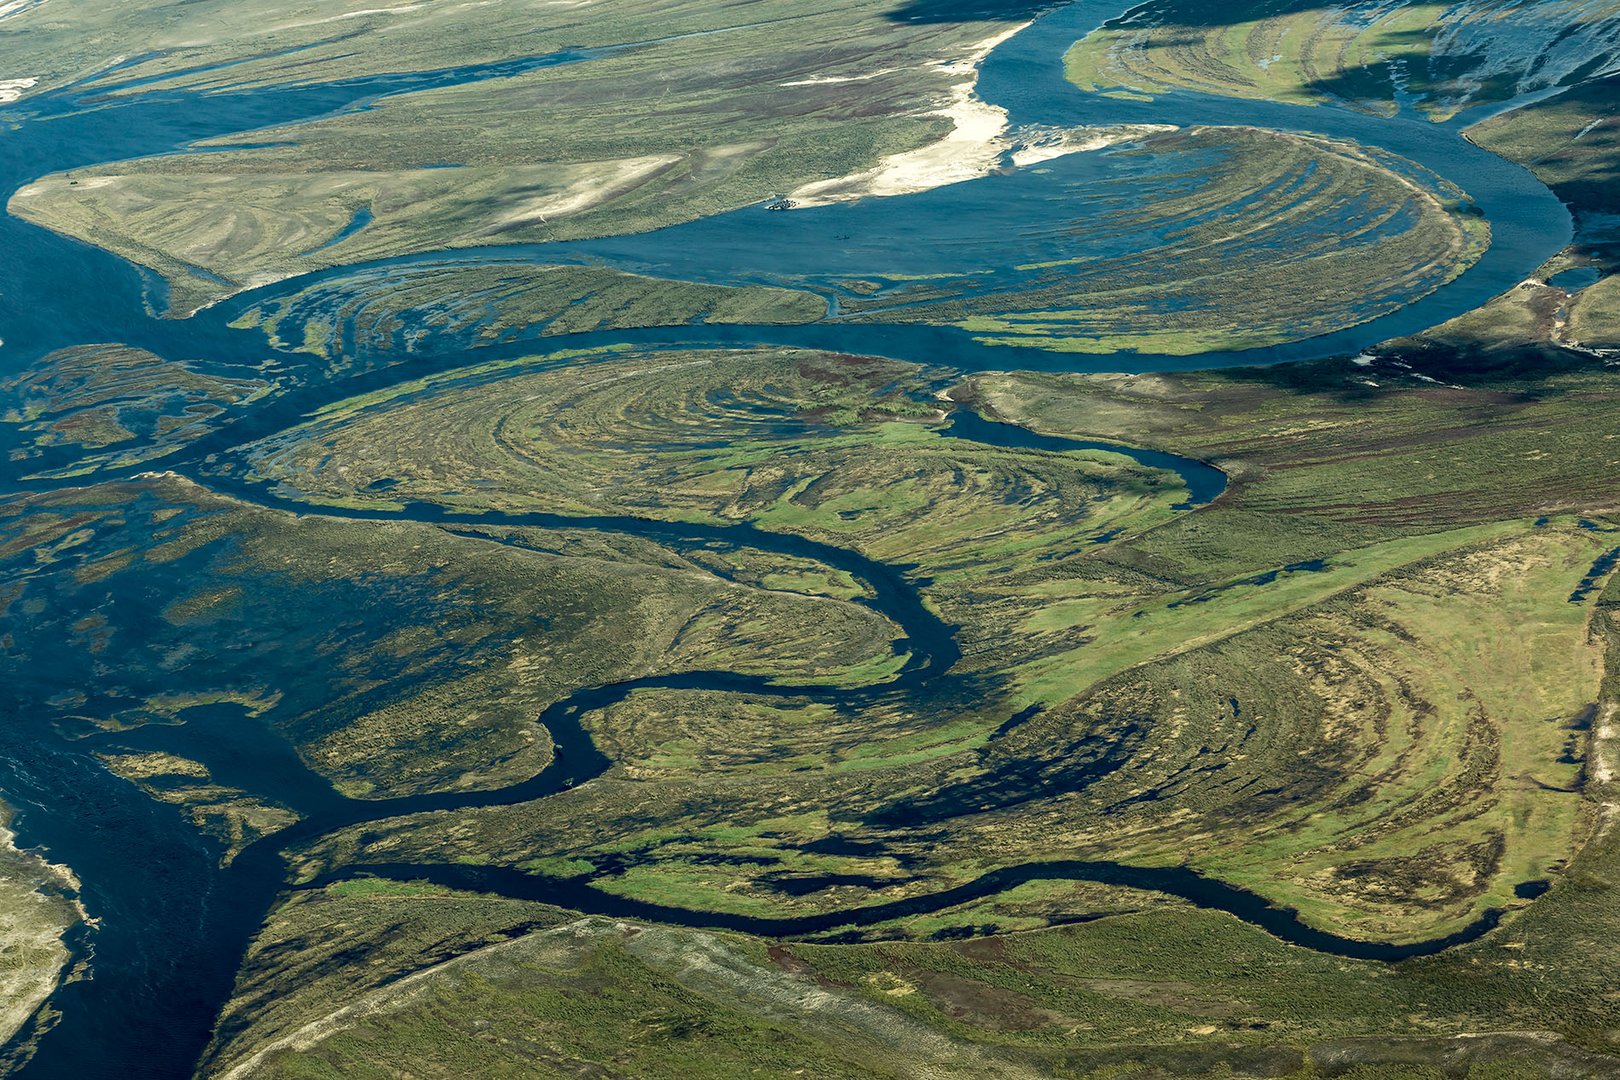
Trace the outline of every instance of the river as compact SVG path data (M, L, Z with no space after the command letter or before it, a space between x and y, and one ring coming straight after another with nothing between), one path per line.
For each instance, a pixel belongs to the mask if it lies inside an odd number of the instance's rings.
M559 751L552 766L511 788L373 801L347 799L306 768L284 739L232 709L195 710L189 723L71 743L39 717L9 717L0 739L0 791L17 809L18 838L78 873L96 929L75 931L71 942L93 976L61 987L49 1005L61 1015L22 1074L34 1078L188 1077L205 1045L250 938L285 885L284 848L339 828L400 814L531 801L585 783L608 767L578 717L643 687L672 686L809 697L857 707L864 696L941 683L959 655L950 627L927 609L907 573L855 552L745 525L695 527L624 517L586 518L480 515L476 523L593 529L641 536L674 548L715 542L822 560L866 583L866 603L898 625L907 664L892 683L850 690L784 685L719 671L584 688L539 716ZM1078 0L1046 16L999 47L982 67L980 95L1008 109L1015 124L1220 123L1314 132L1385 148L1419 163L1468 191L1492 225L1492 245L1479 262L1452 282L1394 313L1343 331L1272 348L1184 357L1132 353L1084 357L981 344L956 328L829 321L802 326L696 326L572 335L471 350L431 341L394 365L265 401L223 430L157 463L255 504L361 519L409 519L453 527L467 520L428 505L375 514L301 505L202 465L204 458L285 428L321 404L460 364L622 341L652 347L764 345L806 346L913 360L960 371L1021 369L1147 371L1277 362L1353 352L1464 312L1519 282L1570 240L1568 211L1530 174L1463 139L1461 125L1174 93L1143 103L1082 95L1062 80L1061 55L1071 42L1123 9L1122 0ZM822 277L856 273L899 258L895 237L937 239L962 226L964 205L994 209L986 234L998 241L1042 200L1024 197L1043 184L1079 185L1122 165L1108 154L1079 154L1027 170L910 196L772 215L754 207L633 237L407 256L369 266L452 260L585 261L721 284L778 281L812 267ZM380 96L499 77L540 66L589 62L601 49L511 63L208 96L155 88L112 99L73 86L4 109L18 123L0 133L0 190L8 193L45 174L184 148L195 142L365 107ZM246 306L351 272L353 267L318 272L243 294L186 320L157 317L166 292L155 276L106 252L0 215L0 367L14 371L56 348L115 339L178 360L263 356L263 339L228 325ZM1254 895L1185 870L1060 861L1004 868L948 892L814 917L754 920L622 901L577 880L557 881L498 867L374 866L370 872L419 877L613 914L785 936L880 921L955 905L1036 877L1064 877L1156 889L1231 913L1301 946L1386 961L1431 952L1489 931L1497 913L1450 937L1406 946L1356 941L1313 928ZM223 784L235 780L300 812L301 822L244 850L227 869L178 808L156 802L102 768L90 752L110 745L169 751L204 762ZM1190 510L1219 496L1226 479L1210 466L1153 451L1048 437L959 412L945 434L1030 451L1110 450L1182 476ZM12 489L39 487L8 476Z

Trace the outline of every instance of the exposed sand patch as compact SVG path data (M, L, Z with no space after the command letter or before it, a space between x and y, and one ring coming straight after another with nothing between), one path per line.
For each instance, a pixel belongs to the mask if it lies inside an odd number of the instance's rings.
M1025 21L977 44L966 58L936 65L947 74L965 76L951 88L951 102L931 115L944 116L953 121L953 130L937 143L886 157L874 168L846 177L804 185L788 196L798 206L816 205L865 197L907 194L979 177L991 171L1008 148L1001 138L1008 125L1007 111L975 97L978 64L997 46L1031 24Z
M1021 131L1010 154L1010 159L1015 166L1024 167L1055 159L1074 153L1092 151L1140 139L1155 134L1177 130L1176 125L1139 124L1061 129L1036 129Z
M885 157L876 167L849 176L806 184L787 195L793 208L807 207L867 198L909 194L983 177L1008 161L1020 168L1077 152L1101 149L1158 132L1176 129L1170 125L1124 125L1108 127L1060 129L1036 128L1009 133L1007 111L976 98L978 67L993 49L1029 25L1025 22L976 44L967 58L937 64L941 71L964 78L952 86L950 103L931 114L951 119L954 129L939 141L917 149ZM858 81L889 73L889 69L860 76L823 76L781 85L795 86Z
M73 186L88 190L112 186L127 178L119 174L87 177L81 180L71 182ZM53 177L20 187L13 195L14 199L30 198L51 192L55 188L50 181Z
M268 29L270 33L275 33L341 21L378 15L395 15L411 13L422 9L427 5L420 3L414 3L388 8L369 8L346 12L319 18L301 20L279 24Z
M505 213L484 232L492 233L533 224L544 224L550 219L580 212L607 201L662 172L680 160L678 155L657 155L600 164L601 171L577 179L562 191L523 201Z
M0 0L0 21L23 13L37 5L44 0Z
M0 104L6 104L17 100L22 97L25 92L35 86L39 80L35 78L14 78L10 79L0 79ZM0 19L4 19L6 15L3 5L0 5Z
M895 68L886 68L862 75L842 76L816 76L804 79L780 83L781 87L791 87L842 84L854 82L867 81L894 72Z
M1588 794L1594 797L1597 814L1593 841L1609 833L1620 818L1620 801L1613 797L1612 786L1620 772L1620 723L1617 718L1620 707L1611 701L1601 704L1595 716L1587 749L1585 787Z
M1598 784L1612 784L1620 770L1620 735L1620 725L1617 721L1617 704L1605 702L1600 708L1593 724L1588 763L1588 782Z

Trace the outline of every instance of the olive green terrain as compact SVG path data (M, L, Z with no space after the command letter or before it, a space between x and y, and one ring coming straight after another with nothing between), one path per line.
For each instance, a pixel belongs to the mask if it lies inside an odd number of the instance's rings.
M1515 883L1550 876L1554 888L1483 941L1394 966L1299 950L1229 917L1132 889L1040 879L993 897L859 931L871 943L765 944L740 935L590 918L441 962L385 960L410 979L356 981L345 966L285 968L340 922L364 933L366 903L410 904L437 914L487 900L365 877L296 894L265 932L211 1069L216 1075L379 1076L424 1063L497 1075L738 1075L806 1069L805 1075L1110 1075L1145 1064L1175 1074L1457 1076L1605 1075L1616 1008L1605 988L1612 875L1613 596L1584 581L1613 540L1608 427L1615 396L1601 367L1574 365L1547 377L1427 375L1393 361L1178 376L984 375L951 387L953 396L1040 430L1132 438L1217 460L1235 479L1227 496L1194 514L1138 504L1110 543L1076 545L1067 515L1033 516L1047 489L1076 491L1089 454L994 450L938 438L927 415L896 421L941 382L903 365L781 353L626 356L561 370L506 364L499 382L419 383L398 397L339 409L257 458L282 483L339 503L336 479L414 481L367 440L367 408L440 435L435 461L479 465L484 505L594 509L544 488L523 460L494 461L473 424L523 431L570 487L613 490L641 514L751 520L884 554L914 521L956 531L998 484L954 485L919 499L925 451L958 462L998 455L1014 538L968 574L960 566L986 543L960 530L948 556L908 539L927 599L961 628L965 670L1001 695L1000 708L910 698L845 716L825 704L717 692L645 691L586 719L614 769L591 785L527 806L381 824L308 850L309 869L377 861L487 860L657 903L761 915L850 909L962 881L998 864L1086 856L1188 864L1298 907L1307 921L1384 941L1434 936L1488 906L1523 907ZM893 468L885 499L836 520L818 511L830 456L841 479ZM1047 709L999 736L993 728L1029 699ZM297 473L302 440L320 446L321 470ZM805 892L794 879L867 880ZM523 424L520 397L552 403ZM1113 458L1114 485L1135 468ZM845 412L858 389L870 409Z
M172 451L212 428L224 414L263 398L273 385L265 379L214 375L185 364L167 361L147 351L114 345L73 348L47 356L30 369L0 381L0 391L11 404L0 423L13 427L17 444L9 460L21 470L34 471L30 464L52 448L74 453L71 466L43 472L62 477L131 466Z
M357 352L412 351L425 339L439 342L465 335L470 344L488 344L518 331L538 328L542 336L694 323L751 324L798 324L816 321L827 313L827 302L811 293L766 286L724 287L652 278L597 267L514 264L435 264L354 272L254 306L236 319L236 327L260 327L273 347L291 346L337 364Z
M11 212L104 246L169 278L174 309L182 313L250 286L308 270L410 252L640 231L751 204L801 185L859 172L886 154L920 147L950 130L950 122L933 115L961 77L942 68L1006 27L996 20L915 22L890 18L892 4L867 0L774 0L749 5L743 22L728 5L631 0L537 23L531 6L506 0L481 6L474 19L457 5L381 9L342 0L326 0L287 16L259 4L209 3L207 12L168 2L84 14L47 4L0 23L0 52L21 76L56 71L36 88L149 48L167 51L102 82L173 73L168 84L216 89L309 82L381 72L430 70L583 49L636 45L575 64L384 99L369 109L253 135L257 148L162 156L45 178L12 197ZM329 247L361 208L375 215L369 226Z
M246 1078L493 1077L1604 1077L1620 1075L1620 581L1620 384L1620 287L1551 285L1569 267L1615 268L1615 87L1602 58L1543 42L1541 67L1470 45L1488 19L1528 19L1527 4L1402 4L1357 21L1332 4L1240 2L1211 25L1190 0L1156 0L1070 54L1073 79L1100 92L1201 91L1452 116L1467 106L1580 83L1471 128L1470 138L1535 170L1575 212L1576 242L1522 285L1449 323L1350 357L1273 368L1161 374L983 372L788 347L482 351L517 338L695 323L793 325L827 317L825 299L799 287L716 286L523 259L348 269L251 302L237 320L275 359L241 368L99 343L53 353L1 384L0 433L20 482L0 499L0 670L19 715L51 725L153 799L180 808L223 865L338 795L391 815L292 844L289 880L248 949L198 1076ZM564 7L541 33L528 7L341 3L45 3L0 20L1 72L128 93L127 77L227 91L645 41L583 64L406 96L208 154L165 156L41 180L11 209L169 276L177 313L290 274L418 251L637 231L730 209L937 139L953 60L1008 24L986 16L910 18L864 0L726 5L629 0ZM1223 127L1154 136L1206 164L1199 183L1143 212L1186 227L1130 259L1039 268L1029 287L991 295L939 280L839 299L840 318L933 321L1052 350L1193 352L1290 340L1392 309L1461 273L1488 239L1462 193L1405 163L1337 142ZM74 882L0 830L0 997L0 1029L26 1023L67 962ZM1187 870L1246 891L1351 945L1461 942L1396 964L1303 947L1185 898L1070 871L1077 864ZM577 715L606 772L541 799L408 815L383 800L509 788L565 758L541 714L582 689L660 679ZM955 436L951 414L967 410L1037 433L1168 452L1219 467L1230 485L1196 507L1182 475L1106 449L1018 449ZM879 569L918 595L961 652L922 679L928 619L884 616ZM175 733L228 733L265 774L178 754ZM1547 22L1612 27L1610 0L1549 0ZM428 337L467 348L389 381L383 365L421 360ZM1219 208L1244 201L1252 242L1233 241ZM426 880L489 869L487 893ZM289 418L227 445L257 409ZM325 383L324 406L271 412ZM527 900L497 891L512 870L533 888ZM375 222L327 248L362 208Z
M1525 165L1573 211L1576 227L1576 242L1567 253L1570 263L1612 269L1620 255L1620 235L1616 234L1616 221L1620 219L1620 186L1617 181L1616 155L1620 150L1620 79L1606 78L1586 83L1549 98L1487 120L1471 130L1470 137L1484 147ZM1587 319L1588 334L1594 330L1592 312ZM1601 290L1612 291L1612 281Z
M77 882L69 870L49 863L36 853L16 849L8 811L0 819L0 1040L7 1040L31 1023L37 1026L48 1020L39 1012L72 960L64 937L86 917L76 900Z
M1488 228L1464 193L1431 173L1392 155L1337 141L1247 128L1209 127L1154 136L1118 155L1171 155L1180 167L1145 177L1128 175L1090 185L1095 197L1117 204L1115 211L1077 226L1099 235L1141 236L1140 244L1115 257L1086 256L1018 268L1032 274L1014 286L988 288L970 276L891 287L873 298L842 298L839 312L855 319L958 324L987 343L1034 345L1065 352L1108 354L1123 350L1176 355L1267 346L1323 334L1384 315L1454 279L1475 262L1489 242Z
M33 618L5 643L12 659L69 642L102 700L21 684L24 701L92 740L111 769L186 809L225 857L290 820L290 811L140 739L154 724L263 721L341 791L362 798L513 783L542 767L551 750L533 716L573 688L668 671L716 668L832 687L834 697L650 688L582 718L613 768L592 783L535 803L373 823L305 847L303 875L377 862L493 863L655 904L767 917L847 911L952 887L1000 867L1076 858L1191 867L1295 908L1308 923L1371 940L1420 940L1457 930L1488 909L1522 907L1518 883L1553 877L1555 890L1478 946L1393 967L1308 954L1229 918L1136 890L1048 878L917 916L776 950L735 935L573 919L523 904L363 878L294 895L249 960L212 1073L382 1076L417 1061L517 1075L571 1074L590 1063L643 1076L806 1068L823 1075L1082 1074L1138 1060L1193 1073L1224 1063L1279 1075L1398 1052L1357 1038L1396 1033L1415 1062L1449 1059L1459 1030L1548 1030L1603 1048L1607 998L1538 982L1566 944L1607 867L1608 616L1591 578L1611 539L1614 392L1601 365L1575 359L1537 377L1380 359L1180 376L981 375L965 381L910 364L790 350L643 353L623 348L573 360L491 360L337 403L243 453L248 478L308 507L300 516L164 475L10 500L6 605ZM692 553L609 532L476 523L483 511L758 524L901 564L964 650L952 675L923 690L886 692L897 629L856 603L865 587L843 571L766 551ZM1147 443L1218 463L1234 482L1216 504L1189 513L1179 478L1110 453L1010 450L943 436L943 419L959 402L1037 430ZM1582 1053L1518 1035L1467 1047L1494 1062ZM463 516L455 527L342 519L426 502ZM375 904L405 905L403 935L376 938ZM394 611L387 636L330 613ZM508 1018L470 1043L447 1033L490 1013ZM875 685L858 707L840 705L836 687ZM625 1016L646 1017L641 1041L622 1037ZM921 1064L898 1051L927 1035Z
M155 476L141 481L9 500L4 507L5 605L33 617L6 639L8 667L23 673L34 649L68 649L85 671L79 686L100 688L97 698L20 678L14 689L23 708L49 710L61 725L89 736L186 721L193 710L235 709L245 719L262 718L296 747L308 765L352 797L384 797L424 790L497 786L530 776L550 760L549 740L532 722L544 707L580 685L727 663L766 674L837 678L844 670L888 661L892 627L865 608L786 591L742 585L656 549L552 552L422 525L344 522L271 511L220 498L179 478ZM285 811L215 784L201 765L167 755L122 751L112 734L109 767L190 811L235 846L285 819ZM393 630L377 639L373 619L391 609Z
M1004 865L1069 856L1190 864L1378 940L1415 939L1456 929L1567 854L1580 802L1568 744L1595 700L1601 666L1583 605L1566 602L1605 547L1603 534L1574 520L1606 506L1610 393L1596 376L1533 404L1500 403L1500 392L1404 389L1371 408L1359 365L1347 365L1331 393L1264 393L1237 377L982 377L956 390L1021 423L1108 435L1126 432L1217 460L1238 479L1234 492L1196 515L1171 510L1180 487L1108 454L1005 451L937 436L917 369L891 363L762 353L631 356L566 367L495 363L484 378L435 378L331 409L250 453L257 474L298 497L362 510L433 501L453 511L627 512L676 520L745 520L910 564L928 603L959 630L962 685L876 703L845 719L805 704L675 690L641 693L587 721L624 770L531 807L469 812L450 850L458 861L632 865L595 883L622 894L758 914L816 911L940 889ZM444 845L408 823L367 827L361 861L425 861ZM872 879L865 885L787 894L772 882L809 873ZM809 854L834 833L877 840L883 857ZM753 853L749 867L713 862L709 848ZM1501 459L1521 461L1522 487L1502 485ZM1006 717L1033 705L1042 713L1003 733ZM864 416L841 404L854 391L870 402ZM1477 461L1478 475L1426 465Z
M801 283L801 288L712 286L647 278L598 267L442 262L358 270L251 307L235 325L261 325L273 343L321 355L411 350L452 340L484 345L521 330L546 336L599 330L704 323L800 324L828 317L829 302L811 289L836 295L839 320L961 325L986 343L1034 345L1065 352L1106 353L1123 349L1174 354L1277 344L1333 331L1384 315L1450 281L1474 263L1489 242L1489 230L1463 191L1407 161L1342 142L1243 128L1206 128L1154 136L1120 155L1170 155L1177 168L1096 185L1092 197L1114 207L1084 229L1145 238L1140 249L1112 258L1082 257L1019 267L1011 281L987 283L982 266L920 279L885 277L878 267L860 281Z
M1528 93L1570 85L1615 70L1612 49L1620 7L1611 0L1543 0L1530 6L1507 0L1453 0L1377 5L1311 0L1240 0L1214 8L1201 0L1151 0L1086 36L1067 56L1069 79L1086 90L1148 95L1176 88L1313 105L1338 100L1368 111L1390 114L1407 105L1441 122L1472 106L1507 101Z
M249 149L234 135L206 153L166 155L45 177L14 195L10 212L70 235L93 240L166 276L176 313L307 270L440 249L633 233L747 205L816 181L851 175L950 130L937 111L960 80L940 63L969 56L1006 22L906 20L870 0L754 5L742 26L709 5L623 4L535 31L518 4L485 5L474 41L452 11L367 9L330 1L298 18L252 20L253 4L210 14L210 33L173 42L167 5L138 9L132 26L169 50L102 79L155 78L155 84L226 90L344 76L502 60L559 49L645 43L589 60L466 86L387 97L366 110L256 133ZM1451 280L1477 258L1488 236L1461 192L1411 164L1352 145L1239 129L1209 129L1157 138L1153 151L1181 150L1187 170L1156 179L1162 192L1099 226L1169 235L1126 257L1032 266L1016 286L983 291L967 265L960 280L888 283L875 298L851 295L839 305L851 318L960 324L994 341L1100 354L1120 349L1179 354L1296 340L1374 318ZM425 301L451 326L482 298L501 309L484 329L545 323L550 331L691 321L811 322L825 314L817 298L752 287L735 294L587 271L482 269L451 287L448 268L413 270L412 281L351 282L358 295L287 318L276 339L317 349L341 327L340 310L390 287L364 314L387 322ZM0 40L57 43L74 55L102 30L42 7L0 24ZM1210 210L1243 204L1246 218L1235 233ZM550 300L513 298L526 280ZM37 72L62 63L21 53ZM386 41L355 58L354 39ZM507 39L498 30L510 22L526 31ZM348 232L359 211L371 216L364 228Z
M228 1026L255 1012L261 1026L245 1047L228 1045L210 1063L209 1074L236 1077L363 1077L458 1071L501 1077L600 1075L690 1076L804 1075L829 1077L1040 1076L1491 1077L1610 1077L1614 1008L1606 967L1613 962L1615 855L1611 833L1584 851L1579 870L1493 940L1394 966L1331 957L1287 946L1224 915L1139 900L1140 909L1078 925L936 943L771 944L736 935L590 918L567 924L512 904L502 912L515 941L475 948L490 923L492 901L419 884L358 881L297 894L272 920L257 948ZM369 963L316 966L307 963L346 946ZM398 929L384 943L377 940L378 923ZM453 941L457 958L436 961Z

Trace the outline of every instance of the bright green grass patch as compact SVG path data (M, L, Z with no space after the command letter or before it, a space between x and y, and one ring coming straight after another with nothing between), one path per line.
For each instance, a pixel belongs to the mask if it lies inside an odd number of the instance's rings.
M382 878L353 878L332 884L327 890L329 895L345 899L402 898L419 898L442 897L451 895L451 890L425 881L400 881Z

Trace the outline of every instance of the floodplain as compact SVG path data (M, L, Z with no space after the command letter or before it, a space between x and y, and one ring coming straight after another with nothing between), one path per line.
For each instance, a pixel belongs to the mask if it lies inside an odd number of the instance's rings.
M77 4L0 5L1 246L0 285L0 814L0 1070L28 1078L103 1075L137 1061L154 1076L1479 1077L1616 1075L1617 564L1614 46L1620 15L1608 0L1430 5L1062 4L911 3L512 5Z

